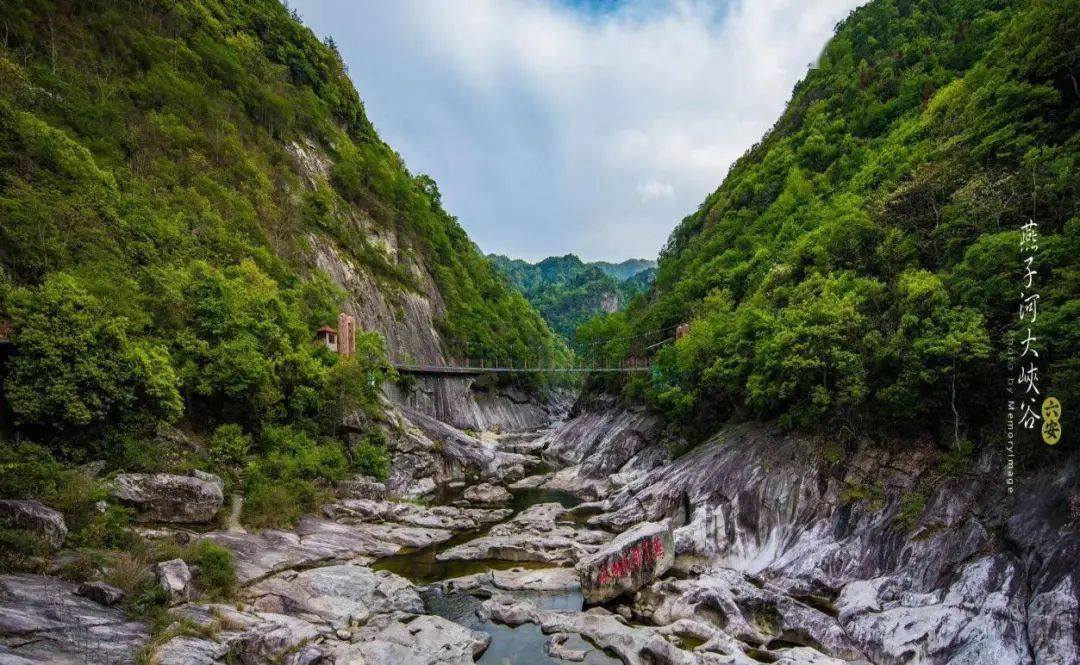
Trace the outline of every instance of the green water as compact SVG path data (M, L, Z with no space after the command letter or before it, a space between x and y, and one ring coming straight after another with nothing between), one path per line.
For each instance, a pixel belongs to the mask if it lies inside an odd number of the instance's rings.
M525 488L511 490L513 497L509 507L513 510L515 515L534 505L545 503L557 503L566 508L572 508L580 503L579 499L570 492L540 488Z
M553 659L545 653L548 637L534 624L511 627L478 617L476 612L481 600L460 592L442 593L437 586L422 591L427 612L491 635L491 644L477 662L482 665L566 665L563 661ZM461 561L437 561L438 554L458 545L482 536L489 531L490 527L456 535L448 541L381 559L372 564L371 568L391 571L421 585L493 570L504 570L513 568L540 569L553 567L548 563L495 560ZM533 505L555 502L567 508L575 507L580 501L570 492L537 488L511 490L513 498L509 506L513 512L509 519ZM582 611L585 602L579 590L559 592L509 592L513 597L530 602L543 609L569 611ZM589 665L616 665L620 661L589 644L579 636L573 635L565 645L568 649L587 651L585 663Z
M565 661L551 658L546 654L546 646L549 636L543 634L538 626L528 623L515 627L511 627L478 617L476 611L482 601L463 593L451 593L444 595L437 590L430 590L422 594L427 611L451 620L469 628L487 633L491 636L490 646L476 662L481 665L566 665ZM584 600L579 590L559 592L500 592L517 600L529 602L542 609L561 611L579 611L583 610ZM586 651L585 663L589 665L614 665L620 662L575 634L565 644L566 648Z

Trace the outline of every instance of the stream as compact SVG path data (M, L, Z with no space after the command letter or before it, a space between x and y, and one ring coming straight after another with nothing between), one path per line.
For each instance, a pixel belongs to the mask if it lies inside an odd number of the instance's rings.
M535 625L530 623L512 627L479 616L477 612L482 600L475 595L455 590L444 591L438 583L470 575L498 570L522 569L537 570L553 567L551 563L492 559L465 561L438 561L439 553L487 534L493 526L459 534L446 541L381 559L371 565L372 569L390 571L424 587L420 592L427 612L448 619L471 629L487 633L491 638L491 644L476 663L492 665L566 665L563 661L547 656L546 645L549 638ZM501 524L532 506L545 503L557 503L566 508L576 507L581 501L570 492L541 488L511 489L512 500L507 506L513 511ZM528 602L542 609L578 612L584 608L584 598L579 590L554 592L524 591L499 591L504 596ZM565 644L565 648L588 651L584 662L590 665L614 665L620 661L573 634ZM440 495L438 503L449 503L458 497Z

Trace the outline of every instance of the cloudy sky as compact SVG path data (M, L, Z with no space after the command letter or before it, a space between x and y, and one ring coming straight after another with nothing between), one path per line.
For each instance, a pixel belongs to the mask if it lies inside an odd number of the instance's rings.
M856 0L290 0L316 34L334 36L371 119L384 139L402 154L413 173L428 173L438 181L445 205L483 250L532 260L573 252L587 260L655 257L674 226L720 183L731 162L758 140L777 118L792 90Z

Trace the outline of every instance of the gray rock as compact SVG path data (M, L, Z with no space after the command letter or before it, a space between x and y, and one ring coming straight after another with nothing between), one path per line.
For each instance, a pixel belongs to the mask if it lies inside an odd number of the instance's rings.
M603 479L620 470L657 438L659 418L647 412L630 412L615 406L614 400L602 400L592 409L576 413L572 419L547 436L543 457L561 466L581 465L580 474L583 478Z
M173 638L157 652L156 658L178 664L190 662L183 659L190 653L193 663L230 661L250 665L259 665L270 662L300 663L311 662L314 655L303 646L319 637L319 631L315 626L301 619L274 613L239 610L230 605L189 603L173 609L171 613L174 617L188 621L206 632L215 634L215 640L191 638Z
M336 488L337 496L343 499L356 499L385 500L387 496L387 488L385 484L370 476L356 474L340 482Z
M535 561L556 564L566 564L575 562L581 554L591 552L597 546L579 543L576 538L578 534L575 527L556 521L568 511L557 503L546 503L532 506L507 522L496 525L485 535L439 553L436 558L441 561L458 560L498 559L512 561Z
M666 521L656 523L650 522L643 523L620 535L596 552L578 562L576 568L580 576L583 595L589 602L596 603L604 602L634 591L650 583L668 571L674 562L675 548L670 523Z
M482 602L482 610L494 620L512 626L528 623L537 624L544 633L570 633L580 635L600 648L612 652L628 665L650 665L658 662L667 665L695 665L700 661L694 655L675 646L654 628L642 626L628 626L620 617L607 613L585 612L563 612L540 609L529 603L506 601L496 598Z
M245 533L213 532L202 536L229 549L233 554L237 577L241 585L247 585L272 573L288 569L310 567L316 564L350 561L365 558L369 561L394 554L403 548L401 544L381 539L378 530L368 529L366 524L348 525L324 519L306 517L301 519L293 531L266 530L256 534Z
M541 592L562 591L570 591L580 589L579 577L573 568L551 568L536 570L529 570L516 568L508 570L497 570L491 571L492 585L499 589L509 591L537 591Z
M333 519L348 519L352 522L388 522L419 527L460 531L474 530L483 525L501 521L511 514L510 509L480 509L445 506L424 507L416 504L362 499L351 499L324 506L324 514Z
M122 600L124 596L123 591L113 586L100 582L85 582L80 585L77 591L78 595L88 598L104 605L111 606L116 604Z
M379 615L356 632L353 644L339 648L333 655L333 662L339 665L471 665L490 643L490 637L484 633L470 630L458 624L437 616L396 613L392 615Z
M567 647L565 643L569 640L570 635L566 633L555 633L549 639L546 644L546 651L549 656L562 660L573 662L580 662L585 660L586 654L585 650L577 650Z
M7 523L14 527L32 532L36 535L46 544L54 549L62 546L67 534L67 528L62 513L47 507L35 500L0 500L0 524Z
M509 503L513 497L511 493L504 487L487 483L483 483L468 488L462 493L462 498L466 501L471 503L488 504L502 504Z
M134 509L136 521L151 522L203 523L211 521L224 503L221 480L215 476L203 473L200 477L158 473L154 474L119 474L112 481L110 491L111 497Z
M386 571L374 571L364 566L354 565L335 565L315 568L297 573L284 573L270 577L250 587L244 594L258 610L300 617L310 621L329 624L333 629L347 629L353 622L366 623L374 614L396 612L422 613L425 608L414 586L403 578Z
M171 604L177 604L189 600L191 593L191 585L192 575L186 563L181 559L175 559L158 563L155 570L159 586L164 590Z
M19 662L99 665L135 662L136 655L150 637L146 624L129 620L120 608L108 607L77 594L78 585L53 578L35 575L0 575L0 662L15 664Z

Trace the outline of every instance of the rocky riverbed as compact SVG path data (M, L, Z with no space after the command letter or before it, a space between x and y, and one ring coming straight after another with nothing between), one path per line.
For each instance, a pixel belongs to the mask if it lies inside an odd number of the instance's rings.
M146 516L148 537L214 541L232 551L241 588L228 604L193 598L183 561L159 563L158 578L171 597L170 625L150 643L150 627L125 617L108 589L36 575L0 575L0 663L134 663L137 654L162 665L235 662L304 664L585 663L1075 663L1078 651L1077 470L1070 467L1029 480L1011 502L995 487L992 458L976 460L965 478L940 477L932 463L933 452L919 447L845 450L842 455L822 455L822 445L766 427L746 426L724 431L673 461L650 414L622 410L612 402L596 402L547 427L501 435L460 430L419 411L401 410L393 472L387 485L359 476L339 485L336 499L289 530L202 531L171 523L214 512L225 501L213 476L119 478L113 497ZM16 505L4 509L53 536L62 532L55 516L34 506ZM918 513L910 509L916 492L922 501Z

